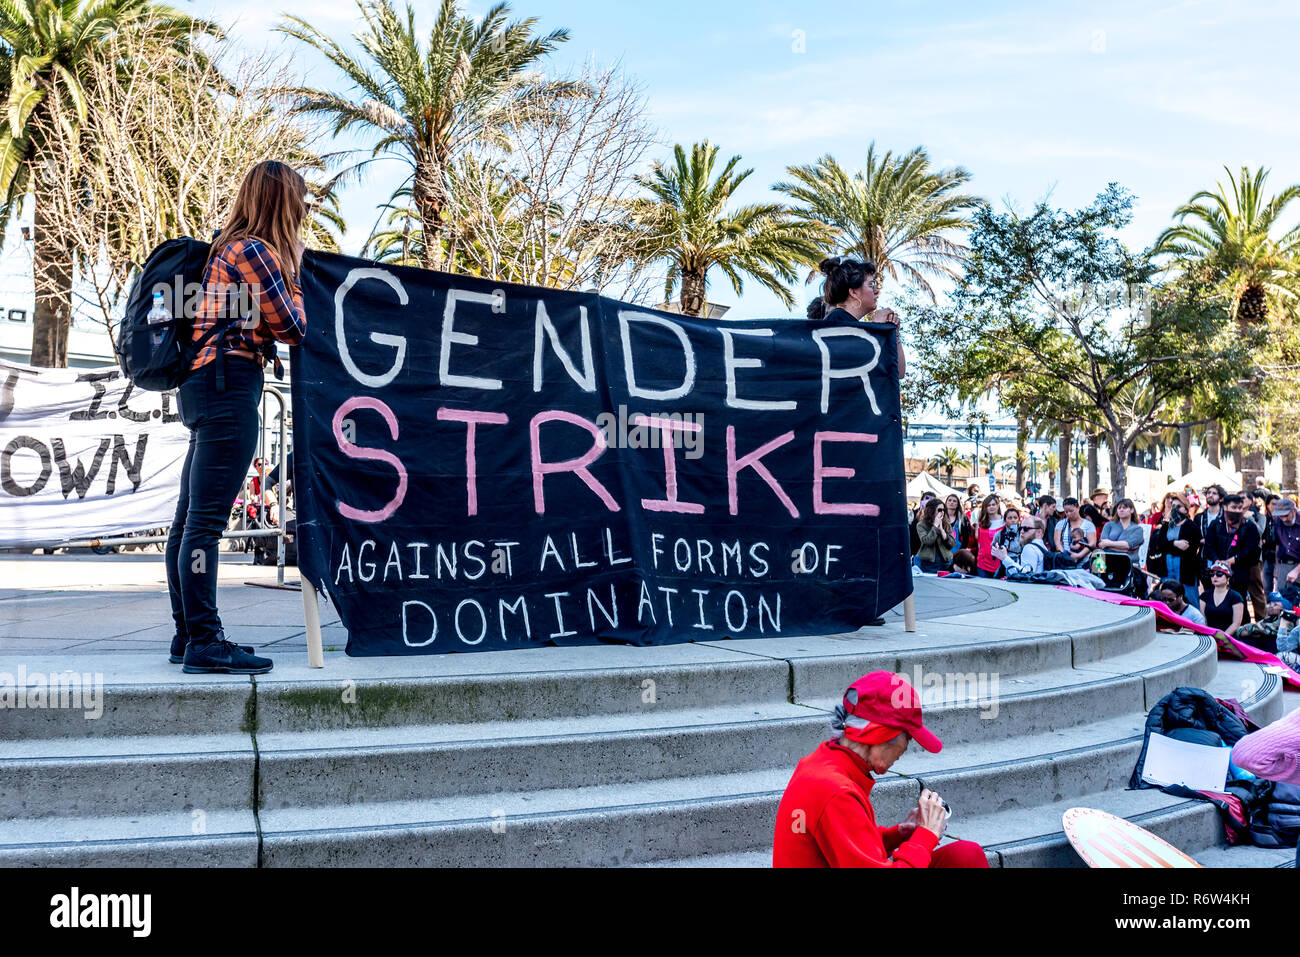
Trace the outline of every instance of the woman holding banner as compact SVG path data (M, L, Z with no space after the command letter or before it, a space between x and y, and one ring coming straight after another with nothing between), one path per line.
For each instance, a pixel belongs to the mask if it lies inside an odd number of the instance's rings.
M195 342L214 326L220 330L198 354L177 395L181 420L191 433L176 510L166 550L167 579L176 629L169 658L187 673L263 674L272 670L273 662L227 640L216 607L220 537L256 449L265 361L275 359L275 341L296 344L306 333L299 276L304 246L299 237L306 212L306 182L287 164L268 160L252 168L243 181L227 221L214 240L203 278L203 296L192 326ZM249 314L239 306L251 302L256 312Z
M900 329L898 348L898 374L905 377L905 359L901 338L900 318L889 308L877 308L878 283L874 263L845 256L825 258L819 265L819 270L825 276L822 299L831 308L824 312L815 299L808 309L809 318L846 321L868 321L889 323Z

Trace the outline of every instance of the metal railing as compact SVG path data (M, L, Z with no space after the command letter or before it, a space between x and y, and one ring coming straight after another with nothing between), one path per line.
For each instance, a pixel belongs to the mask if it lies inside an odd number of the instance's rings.
M279 405L279 446L282 492L277 496L278 516L278 528L247 529L228 529L220 536L225 539L277 538L277 585L284 585L285 564L286 492L291 476L286 473L284 466L287 455L288 408L283 391L268 384L264 389L259 405L259 455L265 462L266 434L265 402L268 395L274 396ZM165 543L169 537L165 535L155 536L124 536L64 541L49 547L60 548L88 548Z

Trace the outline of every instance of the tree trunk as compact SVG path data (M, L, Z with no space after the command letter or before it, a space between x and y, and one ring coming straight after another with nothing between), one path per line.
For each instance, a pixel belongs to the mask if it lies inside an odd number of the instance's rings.
M445 269L442 245L444 229L442 214L445 204L436 164L426 161L418 161L412 187L412 198L421 221L422 235L422 267L429 269Z
M1257 478L1263 477L1265 471L1266 461L1263 445L1263 437L1259 433L1256 423L1247 423L1248 432L1242 453L1238 459L1238 467L1242 474L1243 487L1249 491L1255 488Z
M1281 452L1282 464L1282 489L1284 493L1293 494L1297 487L1297 456L1294 448L1283 448Z
M1110 500L1113 504L1126 496L1126 482L1127 474L1126 449L1112 436L1109 443L1110 447L1111 482L1110 495Z
M1089 490L1088 494L1099 487L1100 481L1098 454L1099 436L1089 436L1087 443L1087 462ZM1084 494L1081 489L1080 499Z
M1023 492L1025 480L1025 463L1026 455L1025 451L1028 439L1028 432L1026 418L1022 415L1017 417L1016 450L1015 460L1016 474L1015 484L1017 492Z
M49 217L51 205L50 188L45 181L45 172L38 167L32 181L34 212L33 270L35 293L31 365L42 367L66 368L71 312L72 266L71 253L66 247Z
M1068 425L1064 425L1058 441L1058 456L1061 467L1060 472L1061 481L1060 488L1061 498L1064 499L1072 496L1070 491L1072 468L1071 455L1072 430Z
M681 278L682 285L680 300L681 314L689 316L702 317L706 306L705 291L705 277L703 273L683 271Z
M1231 450L1232 462L1232 467L1234 471L1240 472L1242 468L1244 456L1241 447L1240 442L1234 442Z
M1211 422L1207 424L1205 453L1210 465L1218 468L1221 464L1221 429L1218 422Z
M1184 425L1179 427L1180 475L1184 475L1190 472L1192 468L1191 450L1192 436L1191 426ZM1192 414L1190 400L1185 400L1182 408L1181 419L1185 421L1189 420Z

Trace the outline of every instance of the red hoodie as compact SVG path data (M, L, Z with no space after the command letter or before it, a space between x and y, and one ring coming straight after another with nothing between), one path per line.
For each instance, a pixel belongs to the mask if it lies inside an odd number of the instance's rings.
M773 867L928 867L939 838L927 829L918 827L905 842L894 827L878 829L869 796L874 783L868 764L854 752L832 741L827 741L799 761L778 808L773 851Z

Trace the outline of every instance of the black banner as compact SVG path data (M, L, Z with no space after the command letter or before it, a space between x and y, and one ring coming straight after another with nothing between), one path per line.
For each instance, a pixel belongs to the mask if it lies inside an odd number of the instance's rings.
M300 569L332 598L348 631L349 655L417 654L619 642L642 644L833 633L854 630L911 594L896 348L893 326L789 320L714 322L650 310L590 294L512 285L309 252L302 279L309 335L293 353L292 377Z

